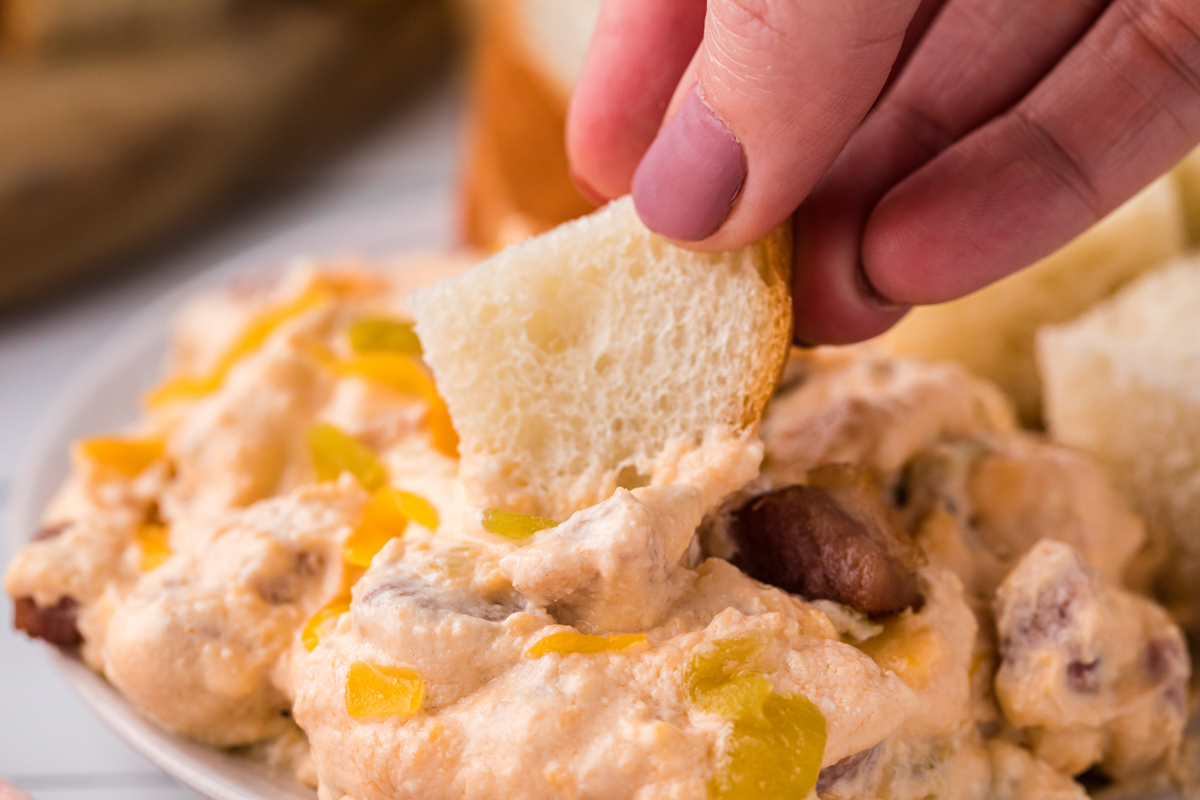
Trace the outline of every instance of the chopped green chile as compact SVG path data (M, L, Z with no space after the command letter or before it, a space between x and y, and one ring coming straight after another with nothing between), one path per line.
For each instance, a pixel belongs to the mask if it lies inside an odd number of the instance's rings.
M788 800L807 797L816 786L826 743L826 722L819 709L803 695L790 694L773 694L766 698L759 716L735 719L726 761L709 787L714 800Z
M374 452L354 438L331 424L319 423L309 428L308 443L317 477L322 481L336 480L344 472L350 472L367 491L374 491L386 483L387 474Z
M555 527L559 524L550 519L534 516L519 514L498 509L488 509L483 513L482 522L483 529L488 533L519 541L526 539L539 531Z
M769 642L765 632L749 632L721 639L690 658L685 669L685 685L688 698L697 709L729 718L733 724L724 760L709 788L715 800L782 800L805 797L815 788L826 744L826 721L817 707L802 694L775 694L768 678L756 670Z
M350 327L348 333L352 348L359 353L387 351L420 356L422 352L421 344L411 324L385 318L368 318L353 323Z
M766 682L766 694L770 694L770 684L763 675L753 674L753 669L768 644L766 633L748 632L721 639L689 659L685 674L688 699L697 707L710 712L732 717L737 715L721 709L734 709L738 703L752 702L752 698L762 693L762 682ZM757 701L760 708L765 694Z

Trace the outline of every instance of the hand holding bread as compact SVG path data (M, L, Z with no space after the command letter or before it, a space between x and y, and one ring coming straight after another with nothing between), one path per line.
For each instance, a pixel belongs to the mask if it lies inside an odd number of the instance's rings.
M728 250L754 241L796 211L796 335L807 342L845 343L872 337L898 321L907 306L946 301L968 294L1051 253L1129 198L1200 143L1200 51L1194 45L1200 8L1185 0L1067 4L974 0L822 3L769 0L752 4L727 0L673 0L648 7L637 0L606 2L574 96L568 122L568 152L581 189L599 199L632 192L639 214L651 229L700 251Z
M754 245L727 253L699 254L676 246L645 229L627 197L597 212L505 250L466 273L415 294L410 301L425 354L460 434L460 472L474 503L562 519L609 496L616 487L632 488L651 482L717 428L732 436L755 427L781 373L789 347L791 307L788 291L791 231L784 225Z

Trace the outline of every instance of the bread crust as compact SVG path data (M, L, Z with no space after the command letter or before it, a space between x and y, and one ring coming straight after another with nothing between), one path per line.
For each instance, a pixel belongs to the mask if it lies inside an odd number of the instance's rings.
M772 333L766 340L760 357L762 368L756 377L757 381L748 396L742 420L744 426L756 425L761 418L782 377L791 347L793 326L793 306L790 287L793 267L794 249L793 221L791 217L754 245L765 268L764 275L768 288L772 312L770 318L763 323Z
M517 0L498 0L487 16L476 53L472 81L472 106L461 187L461 224L465 240L472 245L492 251L593 211L596 207L581 196L570 178L566 153L565 130L568 95L529 52L518 29Z

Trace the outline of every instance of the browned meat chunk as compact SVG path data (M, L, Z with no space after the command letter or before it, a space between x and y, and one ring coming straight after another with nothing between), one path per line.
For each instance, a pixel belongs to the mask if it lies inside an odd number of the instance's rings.
M64 598L53 606L41 607L30 597L15 599L14 627L34 638L39 638L61 647L75 647L82 644L82 638L76 626L77 604L73 598Z
M71 527L72 523L64 521L53 523L48 523L41 526L34 534L31 541L36 542L50 540L56 538L64 533Z
M875 617L895 613L920 603L912 545L898 527L842 474L848 469L839 467L817 470L809 477L825 485L791 486L753 499L734 514L730 530L737 547L733 562L754 578L810 599L829 599Z
M876 746L844 758L820 771L816 788L818 794L824 794L841 781L855 778L872 770L878 760L880 745Z

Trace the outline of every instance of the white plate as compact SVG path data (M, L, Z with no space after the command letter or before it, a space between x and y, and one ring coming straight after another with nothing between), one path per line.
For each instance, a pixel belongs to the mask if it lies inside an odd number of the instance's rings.
M272 240L218 266L183 285L136 315L86 363L48 407L15 473L6 526L11 551L21 548L38 526L44 508L69 472L68 448L78 438L120 428L139 417L139 396L156 381L167 347L169 321L182 302L195 293L251 271L279 268L298 255L334 256L351 253L378 256L446 246L451 240L448 204L443 196L423 196L376 203L353 212L325 218ZM108 683L71 657L56 652L55 660L64 676L95 714L143 756L185 785L214 800L313 800L315 793L292 780L250 762L183 739L142 718Z

